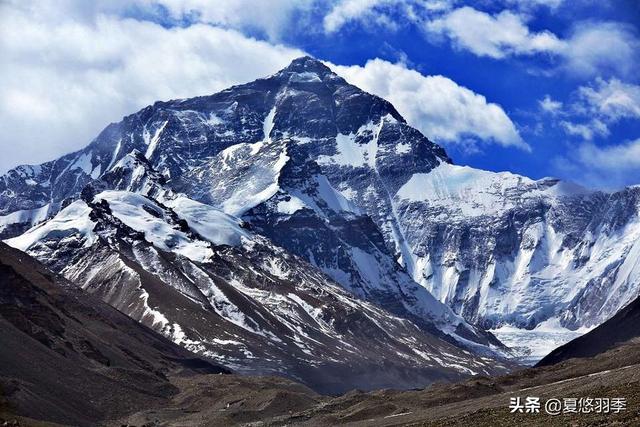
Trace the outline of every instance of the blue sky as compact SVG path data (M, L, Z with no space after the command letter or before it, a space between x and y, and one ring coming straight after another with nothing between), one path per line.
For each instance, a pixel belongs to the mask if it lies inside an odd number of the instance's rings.
M0 171L19 164L45 161L86 145L105 125L156 100L205 94L268 74L284 66L291 58L307 53L325 61L340 74L361 88L388 98L410 122L447 149L454 162L495 171L507 170L536 178L556 176L594 187L611 189L640 182L640 1L546 0L505 0L468 2L455 0L336 0L332 1L182 0L119 0L88 2L72 0L30 2L8 0L0 6L2 62L0 66L0 125L5 130L0 138L1 151L11 154L0 160Z

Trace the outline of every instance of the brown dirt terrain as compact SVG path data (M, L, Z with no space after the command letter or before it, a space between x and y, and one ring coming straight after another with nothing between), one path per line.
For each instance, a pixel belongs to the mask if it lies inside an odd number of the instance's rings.
M320 396L301 386L283 379L230 376L220 376L177 378L171 381L182 391L164 408L140 412L110 424L116 426L124 424L158 426L204 426L233 425L268 426L300 425L311 426L345 425L360 426L508 426L568 425L577 426L640 425L640 341L635 340L593 358L569 360L554 366L526 369L503 377L491 378L480 377L460 383L435 385L426 389L403 392L384 390L368 393L354 391L338 397ZM510 397L534 396L543 399L573 397L612 398L624 396L627 400L627 410L618 414L587 414L551 416L544 414L510 414L508 407Z

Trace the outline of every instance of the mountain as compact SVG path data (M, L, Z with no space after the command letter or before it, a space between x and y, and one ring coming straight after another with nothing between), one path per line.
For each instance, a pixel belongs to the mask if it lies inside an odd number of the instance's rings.
M612 193L593 192L555 179L532 180L508 173L491 173L444 163L429 174L413 176L397 193L401 222L415 225L405 233L413 243L413 276L437 297L471 320L489 327L507 323L518 326L530 327L557 316L566 327L593 326L604 321L637 296L640 273L640 246L637 242L640 232L640 188L633 187ZM419 225L418 220L426 216L431 219Z
M317 60L302 58L272 77L227 90L212 96L155 104L108 127L85 149L39 167L19 168L5 175L0 192L13 195L0 201L3 212L12 211L4 221L7 231L31 226L44 211L55 212L79 195L83 188L93 180L114 175L112 169L127 170L117 187L153 196L145 182L139 182L141 166L127 160L136 151L158 175L158 187L167 187L196 201L218 207L231 216L248 218L259 232L295 254L305 257L357 296L379 303L389 310L418 322L429 316L435 304L431 295L415 283L399 265L384 243L383 236L369 216L364 215L333 187L319 168L318 155L335 153L335 132L354 132L382 117L394 123L396 133L406 132L408 138L413 137L418 148L412 156L427 168L445 153L406 124L389 103L349 85ZM372 129L363 130L362 138L374 135ZM7 224L16 217L25 222ZM481 337L485 344L492 337ZM313 209L303 205L304 198ZM278 239L286 235L290 241Z
M26 254L0 243L0 357L0 389L13 412L35 418L77 425L95 425L99 420L120 417L135 409L164 402L179 391L169 382L168 375L186 376L206 373L213 374L230 373L226 369L197 358L192 354L131 319L52 272Z
M0 364L0 426L35 426L158 425L158 416L146 422L131 422L119 421L142 411L146 416L174 405L187 406L204 403L209 411L206 425L235 425L264 419L303 409L319 401L321 397L306 387L281 378L240 376L200 358L125 315L51 271L28 255L0 242ZM185 416L179 408L174 414Z
M640 298L638 298L625 307L608 320L591 331L557 348L550 353L538 362L536 366L544 366L553 365L572 358L586 358L593 357L604 352L622 345L633 340L637 341L640 336Z
M288 253L265 238L255 234L238 220L210 206L177 194L163 203L138 193L120 190L95 191L90 185L78 200L71 203L50 220L7 242L11 245L28 251L52 269L114 307L190 350L242 373L283 375L300 381L322 392L338 393L352 388L413 387L438 380L452 380L473 374L506 371L508 366L475 356L458 346L434 325L462 321L435 300L430 319L432 333L354 297L305 261Z
M410 274L437 298L472 323L490 329L507 345L525 347L529 361L539 359L554 348L607 320L640 294L640 187L632 187L610 193L592 191L554 179L533 180L508 173L492 173L449 164L442 164L427 175L414 175L396 194L400 222L406 225L404 236L410 243L413 260L409 265Z
M0 178L0 230L5 238L17 236L78 200L88 185L93 191L118 190L145 195L171 208L170 200L180 197L215 208L245 225L275 246L309 262L352 294L414 323L424 331L449 336L454 344L488 355L501 344L481 329L514 328L519 332L551 325L561 331L589 328L601 323L637 296L640 271L639 187L608 193L592 191L554 179L533 180L512 174L487 172L452 164L445 151L408 124L389 102L353 87L319 61L304 56L273 75L208 96L156 103L109 126L84 149L43 165L18 167ZM45 255L23 246L38 257Z

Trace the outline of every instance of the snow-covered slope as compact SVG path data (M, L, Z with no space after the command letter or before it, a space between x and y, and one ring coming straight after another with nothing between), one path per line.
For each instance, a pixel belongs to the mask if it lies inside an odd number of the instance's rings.
M531 361L543 356L555 347L598 325L612 316L640 294L640 220L640 190L632 188L613 193L594 192L552 179L534 181L508 173L492 173L443 163L429 174L416 174L399 189L394 198L400 221L405 227L405 235L411 247L412 261L407 265L414 279L428 289L433 295L472 322L491 329L505 344L523 347Z
M555 180L534 181L507 173L493 173L443 163L429 174L416 174L397 191L395 198L401 221L407 225L406 234L411 243L413 256L411 271L414 279L430 290L437 298L453 307L470 319L493 327L508 323L522 327L533 327L553 317L559 318L563 326L574 328L582 326L591 327L604 321L638 295L640 281L639 252L640 222L638 218L640 192L631 188L617 193L607 194L594 192ZM421 221L427 215L430 221Z
M543 323L576 330L601 323L638 294L639 187L612 193L593 192L552 179L534 180L507 173L493 173L452 165L444 150L407 124L390 104L351 85L313 58L301 58L274 75L209 96L156 103L109 126L84 149L43 165L18 167L0 179L0 227L4 236L15 236L79 198L83 190L93 195L106 190L121 190L148 195L169 207L180 194L194 203L206 204L245 222L276 245L308 261L354 295L411 320L425 330L442 330L462 345L481 351L496 343L491 336L461 321L461 317L483 328L534 328ZM175 247L185 255L200 249L182 247L178 237Z

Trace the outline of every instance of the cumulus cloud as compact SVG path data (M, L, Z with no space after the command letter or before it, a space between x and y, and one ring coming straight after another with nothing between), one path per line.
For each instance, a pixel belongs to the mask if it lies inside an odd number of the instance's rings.
M424 134L440 143L460 143L470 137L506 146L512 146L527 150L531 149L521 138L513 122L499 105L487 101L485 97L470 90L443 76L426 76L401 64L395 64L379 59L367 61L365 66L332 66L336 72L353 84L369 92L389 100L407 120L411 124L421 130Z
M593 119L584 123L576 123L564 120L560 122L561 127L570 135L579 136L583 139L589 141L593 140L597 136L608 136L610 132L608 126L601 120L597 119Z
M387 0L343 0L334 6L324 18L323 21L324 30L330 33L338 30L349 21L355 20L359 20L366 16L370 15L375 7L388 3Z
M551 10L555 10L559 8L564 2L564 0L505 0L506 5L510 6L514 6L520 9L525 10L531 10L540 7L545 7Z
M4 3L0 15L0 127L3 131L0 141L0 152L12 154L0 157L0 171L20 163L35 163L45 161L86 145L105 125L160 99L180 98L214 93L231 85L252 80L274 72L304 53L299 50L249 38L236 31L198 24L183 28L165 28L152 22L127 19L104 13L92 14L84 8L72 7L78 2L66 2L67 10L60 10L63 2L35 7L22 2Z
M640 168L640 138L624 144L606 147L598 147L592 144L585 144L580 147L578 151L578 155L581 162L589 167L605 170L619 169L623 171Z
M621 76L634 76L639 61L640 41L634 31L626 25L619 23L605 22L582 23L576 26L576 30L564 42L564 49L560 52L564 62L562 68L569 73L582 76L592 76L599 75L604 72Z
M468 51L478 56L502 59L514 56L545 55L553 60L553 70L583 77L597 76L603 73L625 77L633 74L640 61L640 43L636 31L629 25L618 22L584 21L576 22L574 28L562 36L547 30L531 31L527 22L533 18L537 9L544 8L554 11L563 6L564 0L504 0L501 4L505 9L498 13L489 13L470 6L454 7L461 2L450 0L433 0L429 1L407 0L402 1L382 0L340 0L335 3L324 17L323 26L327 33L336 32L349 22L357 22L369 26L383 26L389 29L395 29L401 25L414 24L424 29L428 39L432 41L440 39L449 40L456 48Z
M489 13L470 6L454 7L458 2L451 0L418 1L414 0L395 1L389 0L342 0L337 2L325 16L323 23L325 31L330 33L338 30L348 22L357 21L371 25L382 25L392 29L398 27L399 22L415 24L424 29L429 39L436 40L440 38L446 39L459 49L468 51L478 56L502 59L514 56L530 56L543 54L554 59L555 70L583 77L595 76L605 73L624 77L633 75L640 61L640 42L637 32L632 26L618 22L586 21L576 22L572 30L562 36L547 30L531 31L527 23L534 15L534 10L544 7L550 10L556 10L563 4L564 0L504 0L501 5L506 8L498 13Z
M559 157L554 160L554 166L558 173L568 176L592 187L606 189L617 189L629 185L637 184L640 180L640 138L622 144L599 147L589 142L583 143L566 157Z
M3 131L0 141L0 150L11 155L0 158L0 172L21 163L39 163L85 146L105 125L158 100L181 98L214 93L232 85L249 81L272 73L285 66L294 58L306 54L300 50L248 37L232 29L200 24L167 28L153 22L120 16L133 5L129 0L85 2L78 0L62 0L55 2L42 2L36 6L27 2L4 2L0 16L0 125ZM358 72L359 67L346 67L342 69L357 84L394 102L409 120L433 137L447 141L469 136L502 144L525 147L511 121L499 106L441 76L426 77L397 65L374 61ZM411 91L421 91L422 96L417 103ZM174 11L185 14L194 4Z
M452 40L457 47L468 50L479 56L487 56L493 58L502 58L515 54L530 54L538 52L560 52L563 48L563 43L552 33L548 31L534 33L530 32L524 20L520 15L505 10L494 16L467 6L457 9L439 18L426 22L425 27L429 33L446 36Z

